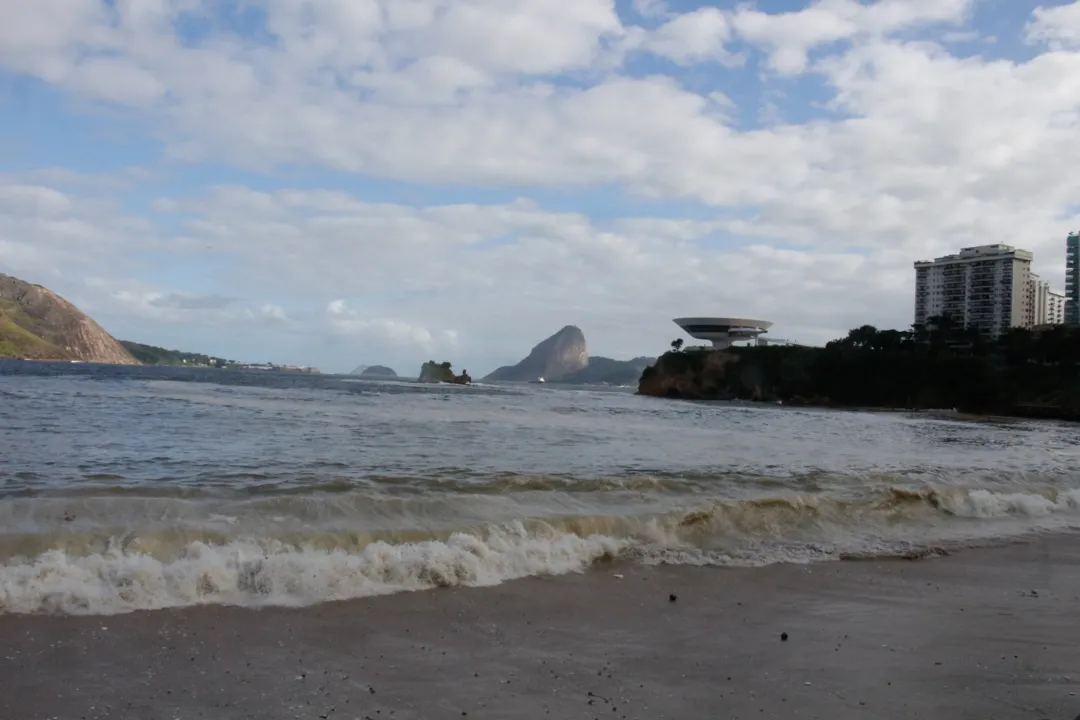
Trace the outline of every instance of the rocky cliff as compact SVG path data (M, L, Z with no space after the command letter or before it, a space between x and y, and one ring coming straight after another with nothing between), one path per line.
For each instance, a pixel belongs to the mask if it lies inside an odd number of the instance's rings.
M589 359L585 337L582 331L575 326L567 326L534 347L527 357L515 365L501 367L486 377L484 381L501 381L526 382L543 378L548 381L556 381L572 373L582 370L588 366Z
M659 358L654 365L646 368L639 379L638 393L649 396L688 399L729 399L740 396L743 384L742 380L753 380L744 377L746 368L740 366L740 357L730 352L669 352Z
M68 360L112 364L139 364L135 358L99 325L66 300L44 287L30 284L16 278L0 274L0 357L49 360Z

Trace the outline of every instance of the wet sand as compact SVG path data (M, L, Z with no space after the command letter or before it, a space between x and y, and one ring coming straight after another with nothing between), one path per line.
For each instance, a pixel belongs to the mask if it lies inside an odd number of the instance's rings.
M294 609L201 608L100 617L0 616L0 718L168 719L297 718L643 718L886 718L1072 720L1080 714L1080 536L1055 536L1007 547L965 551L943 558L849 562L742 569L608 565L582 575L524 580L492 588L436 590Z

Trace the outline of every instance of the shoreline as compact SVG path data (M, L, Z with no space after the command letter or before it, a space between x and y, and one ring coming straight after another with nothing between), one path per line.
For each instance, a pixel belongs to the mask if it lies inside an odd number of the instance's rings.
M887 559L743 568L601 564L586 573L518 580L491 587L440 589L293 608L250 609L214 606L90 617L31 615L0 615L0 635L8 639L0 656L0 717L170 718L565 718L923 718L1068 719L1080 712L1080 670L1076 669L1075 634L1080 597L1080 533L1031 536L1020 542L913 561Z
M795 404L778 401L756 400L736 398L701 398L667 397L637 392L638 396L693 403L723 403L736 406L757 407L775 407L789 409L822 410L840 412L869 413L882 413L916 415L937 419L976 422L1007 423L1030 420L1072 423L1080 423L1080 412L1067 408L1049 408L1045 406L1029 406L1041 408L1037 411L1013 414L995 413L978 413L940 408L896 408L872 406L851 406L805 403Z

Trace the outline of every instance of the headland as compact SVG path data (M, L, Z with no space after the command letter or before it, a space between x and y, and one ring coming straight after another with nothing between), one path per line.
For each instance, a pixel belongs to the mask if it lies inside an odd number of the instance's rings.
M1059 325L1040 334L1017 328L993 343L974 333L949 328L915 331L880 330L866 325L822 347L756 345L721 349L672 349L641 374L638 390L642 395L697 400L749 400L803 406L921 410L953 410L971 414L1070 420L1080 420L1080 330Z

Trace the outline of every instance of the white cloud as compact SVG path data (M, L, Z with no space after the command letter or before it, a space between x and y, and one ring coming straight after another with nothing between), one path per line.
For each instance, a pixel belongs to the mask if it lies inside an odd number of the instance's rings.
M19 185L0 186L0 212L39 218L53 218L65 215L71 210L71 202L63 193L48 187Z
M782 333L819 342L865 321L899 327L910 320L912 261L983 242L1006 242L1035 250L1039 273L1060 278L1063 235L1080 224L1075 203L1080 194L1080 53L1074 39L1076 4L1037 9L1025 31L1039 55L1014 61L953 57L944 44L969 39L970 0L819 0L792 14L704 8L679 15L663 3L636 3L648 29L619 18L608 0L429 0L357 1L274 0L265 4L273 44L217 33L197 42L181 41L173 23L181 12L213 12L213 3L126 2L107 12L104 3L43 0L18 5L0 31L0 65L84 98L122 105L152 123L174 161L207 158L275 171L286 164L329 169L458 188L515 188L517 202L409 205L377 202L337 187L285 189L280 174L269 174L259 189L237 186L196 188L186 196L166 192L151 204L161 223L120 209L137 171L104 184L60 168L0 179L0 256L7 269L71 289L114 316L238 327L254 318L306 339L331 337L340 366L445 353L474 365L515 360L544 335L571 321L584 326L595 351L627 356L667 345L671 317L695 308L772 317ZM796 93L765 112L769 126L748 129L735 121L763 110L694 83L699 74L629 76L619 59L648 62L650 53L684 65L718 61L727 80L745 45L765 51L767 65L780 74L814 73L828 95L823 107L799 107ZM182 301L187 289L140 282L165 262L214 267L214 288ZM695 220L650 217L650 204L617 206L610 221L588 217L588 190L597 187L620 188L635 200L673 202L656 213L669 216L685 207ZM581 193L581 212L556 212L528 198L551 186ZM238 299L222 308L205 307L214 297ZM770 77L761 97L779 103ZM811 109L816 120L785 123ZM102 277L106 284L86 287L83 277ZM922 41L903 39L917 28Z
M260 312L263 317L274 322L284 323L290 321L284 309L279 306L271 304L265 304L260 308Z
M727 65L737 65L742 59L728 52L724 45L732 38L732 30L726 15L716 8L702 8L695 11L679 15L662 25L649 35L642 48L683 65L712 61L717 61Z
M734 220L696 221L640 217L599 224L580 214L551 212L525 199L504 205L452 205L421 208L371 203L339 191L284 190L267 194L241 188L218 188L196 197L161 202L197 218L176 237L163 233L158 247L194 261L220 253L234 261L216 280L221 293L198 295L132 282L125 271L87 284L71 278L62 284L96 313L162 324L250 329L253 317L277 323L311 349L332 336L335 347L314 358L298 357L294 360L345 369L366 360L411 367L430 356L480 370L522 357L533 344L568 322L584 327L594 353L629 357L664 347L675 330L669 320L691 307L777 319L779 329L807 341L824 341L867 319L867 306L851 303L851 296L875 297L870 320L888 325L892 317L907 322L910 274L907 257L867 244L867 250L776 249L753 237L740 247L711 247L712 239L728 230L773 237L791 234L797 218L764 216L743 226ZM232 298L257 298L272 287L278 299L269 304ZM213 352L243 358L248 349L226 346ZM106 274L111 268L103 257L96 271Z
M1045 43L1055 50L1072 49L1080 49L1080 1L1063 5L1047 7L1040 6L1034 12L1025 29L1027 38L1032 43Z
M818 47L864 35L879 37L915 26L934 23L956 23L964 19L971 10L974 0L882 0L866 5L857 0L818 0L802 10L776 14L769 14L746 8L735 11L731 21L734 28L743 38L768 50L770 67L781 75L802 73L807 68L808 52Z
M662 17L669 14L669 6L667 0L633 0L632 5L634 11L644 18L655 18Z
M458 336L457 331L453 329L445 329L434 332L425 327L397 319L382 317L374 317L367 313L350 308L344 299L335 299L328 304L327 310L332 328L335 332L365 341L380 340L408 351L426 353L446 352L456 349Z

